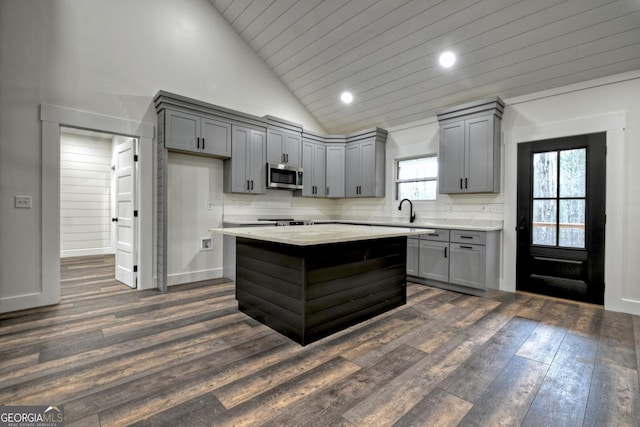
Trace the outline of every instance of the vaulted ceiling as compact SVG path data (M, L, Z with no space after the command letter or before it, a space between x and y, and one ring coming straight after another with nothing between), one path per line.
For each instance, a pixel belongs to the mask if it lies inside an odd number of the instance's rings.
M209 0L328 132L341 133L374 126L389 127L431 117L439 108L493 95L507 98L627 71L640 69L640 0L301 0ZM445 50L456 52L457 62L451 69L444 69L438 63L438 56ZM355 99L351 105L344 105L339 98L344 90L352 91Z

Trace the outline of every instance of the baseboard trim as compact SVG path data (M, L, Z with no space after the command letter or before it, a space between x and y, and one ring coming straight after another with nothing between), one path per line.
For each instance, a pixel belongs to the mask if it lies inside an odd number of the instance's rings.
M223 268L216 268L214 269L202 270L190 272L174 274L169 274L167 277L167 285L170 286L183 284L213 279L222 278L223 276Z
M114 250L110 247L106 247L102 248L77 249L67 250L60 250L60 258L71 257L83 256L102 255L114 255Z

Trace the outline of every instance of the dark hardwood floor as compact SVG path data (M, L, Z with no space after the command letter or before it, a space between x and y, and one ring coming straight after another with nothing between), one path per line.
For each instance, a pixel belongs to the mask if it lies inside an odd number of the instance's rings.
M303 426L453 426L457 425L590 426L640 426L639 364L640 360L640 317L606 311L598 307L527 294L498 293L491 298L479 298L415 284L408 285L408 304L307 346L302 347L237 311L233 284L220 280L173 287L166 293L132 290L114 281L112 257L65 258L62 263L62 300L59 305L0 315L0 404L64 405L66 426L179 426L234 425Z

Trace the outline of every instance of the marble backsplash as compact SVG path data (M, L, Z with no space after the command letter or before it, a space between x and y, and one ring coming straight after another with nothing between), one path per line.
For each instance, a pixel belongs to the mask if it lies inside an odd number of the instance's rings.
M387 198L345 199L334 199L299 197L295 196L290 191L276 190L268 190L266 195L224 194L224 221L254 221L259 218L292 218L302 220L339 220L385 222L408 222L409 214L409 205L405 203L402 210L398 210L398 202ZM440 196L438 201L414 201L413 205L416 216L415 224L427 223L431 225L440 223L445 224L496 226L502 224L504 203L501 195L468 195L464 197Z

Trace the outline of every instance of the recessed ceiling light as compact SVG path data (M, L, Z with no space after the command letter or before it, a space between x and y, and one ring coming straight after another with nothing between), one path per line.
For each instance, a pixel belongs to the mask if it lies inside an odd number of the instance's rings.
M342 93L340 97L341 101L346 104L350 104L353 100L353 96L351 92L346 91Z
M440 55L439 60L440 65L445 68L449 68L453 66L455 64L456 60L456 56L453 52L449 51L445 51Z

